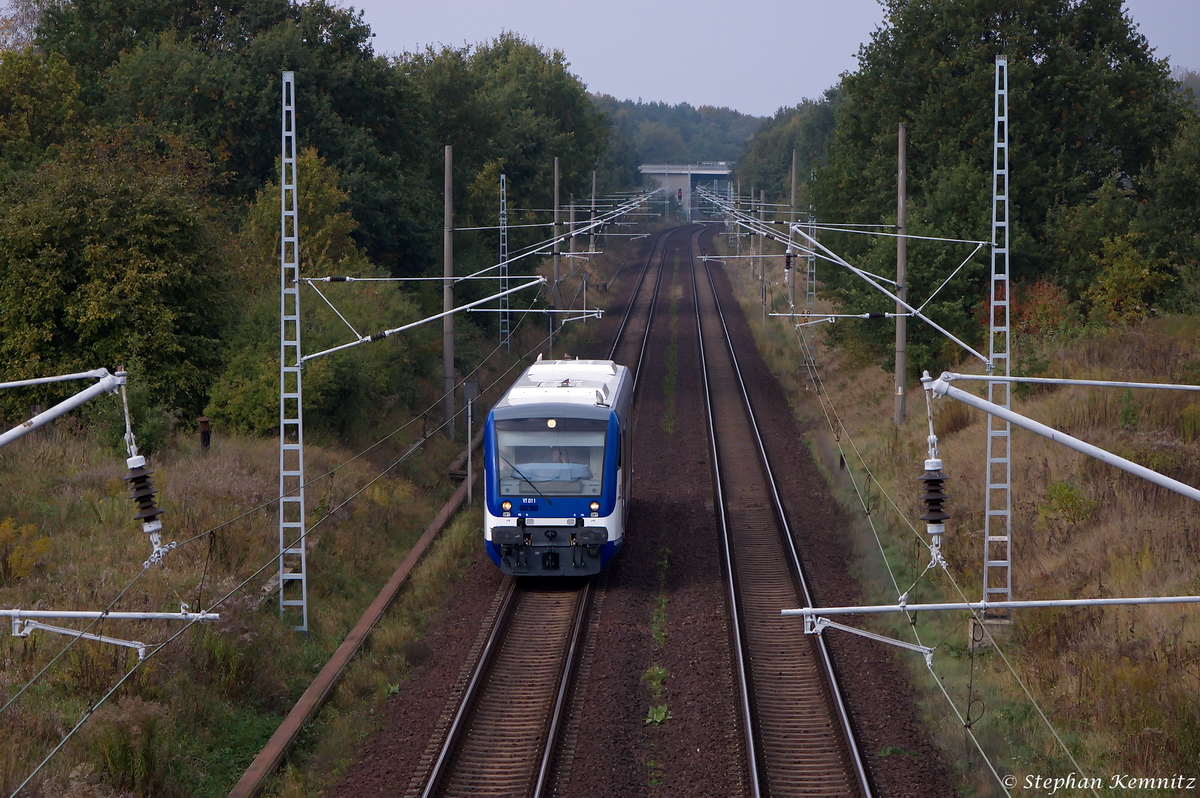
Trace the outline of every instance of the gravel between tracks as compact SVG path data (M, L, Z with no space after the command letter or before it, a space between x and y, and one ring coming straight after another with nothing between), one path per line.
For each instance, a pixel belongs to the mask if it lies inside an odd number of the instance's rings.
M730 641L713 511L707 440L697 422L703 409L689 278L683 258L671 284L677 312L675 426L670 435L664 428L670 400L664 386L671 335L669 298L661 298L637 408L630 535L621 554L602 577L606 593L597 626L596 661L591 665L573 765L557 793L565 798L609 796L729 796L746 794L741 765L741 736L730 661ZM427 746L502 577L480 550L431 628L411 675L383 708L383 729L364 744L362 756L330 794L344 796L402 795ZM804 437L780 388L754 350L751 335L720 271L716 280L761 424L773 431L767 440L819 604L850 604L861 600L848 574L844 519L803 443ZM880 796L953 796L951 772L920 721L903 671L885 646L849 636L830 636L831 645ZM658 589L659 560L668 549L666 646L658 649L650 632ZM601 329L600 340L609 340L636 279L630 269ZM657 661L669 671L662 699L653 698L643 675ZM673 717L658 727L644 722L650 704L666 703ZM878 756L890 745L907 755ZM608 347L598 348L581 356L603 357Z
M849 542L841 531L849 526L804 443L805 433L793 415L783 391L756 350L746 318L734 299L725 273L717 267L714 278L760 427L772 432L764 438L817 606L851 606L864 600L848 569ZM905 668L895 661L893 648L858 637L836 633L826 635L859 738L879 796L954 796L952 772L918 716ZM904 752L880 757L887 750ZM853 616L842 623L857 623Z

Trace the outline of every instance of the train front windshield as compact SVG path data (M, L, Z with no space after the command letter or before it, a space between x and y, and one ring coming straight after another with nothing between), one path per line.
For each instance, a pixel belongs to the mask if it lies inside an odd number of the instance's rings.
M540 495L577 496L600 496L602 482L608 421L595 419L553 418L495 420L495 427L500 496L535 496Z

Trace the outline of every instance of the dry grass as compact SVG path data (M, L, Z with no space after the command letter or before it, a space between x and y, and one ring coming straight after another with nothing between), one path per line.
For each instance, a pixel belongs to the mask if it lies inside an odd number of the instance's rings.
M1088 775L1185 773L1200 760L1200 708L1195 699L1200 680L1200 622L1193 604L1115 609L1018 611L1010 627L997 630L999 644ZM1020 430L1013 431L1014 598L1200 594L1200 524L1192 502ZM908 524L921 528L918 477L925 457L926 407L920 392L910 394L909 421L901 431L892 429L891 374L849 363L843 352L822 349L818 360L826 398L844 426L831 432L813 386L798 373L799 356L794 334L772 319L761 328L757 281L744 265L735 283L761 349L791 394L797 415L814 428L808 440L842 502L859 517L849 531L869 601L895 602L896 594L883 563L881 546L902 592L921 574L928 557ZM1200 484L1199 404L1190 393L1060 388L1028 392L1013 402L1019 412L1192 485ZM964 716L971 700L972 728L1000 773L1066 775L1074 768L994 649L971 650L965 615L925 616L917 624L925 642L938 644L934 668ZM1200 321L1188 318L1153 319L1129 330L1089 330L1071 335L1023 342L1050 375L1155 382L1200 382ZM956 580L971 601L980 596L984 438L983 414L945 398L935 402L934 417L951 498L945 552ZM1000 790L917 655L897 653L910 667L930 723L959 770L964 794L999 795ZM947 579L920 578L908 601L960 600ZM880 537L877 544L849 480L856 478ZM879 626L911 641L909 630L883 621ZM868 478L853 452L859 448L875 480ZM892 512L885 496L892 496L900 512Z
M298 636L279 620L277 599L261 590L274 572L271 565L220 607L221 621L195 627L150 659L52 763L36 783L44 795L224 795L411 546L451 488L442 471L458 447L436 436L399 468L388 468L425 426L419 419L413 428L308 488L310 634ZM269 501L278 492L276 441L226 436L217 429L210 452L202 452L191 438L177 435L151 459L167 541L190 541L169 554L163 564L141 571L150 546L138 528L122 481L125 458L73 419L65 420L0 451L0 553L8 570L0 567L0 607L101 609L136 578L114 610L177 610L182 602L205 608L274 559L277 546L276 512L269 505L207 536L207 531ZM420 647L426 621L441 604L476 542L478 510L462 512L419 568L294 754L296 765L277 777L272 788L279 795L310 794L331 782L355 756L363 736L375 727L374 710L399 684ZM6 744L0 750L0 789L10 791L137 659L129 649L81 641L2 716ZM28 638L0 636L0 706L66 645L66 639L37 630ZM533 316L520 327L511 354L500 352L478 378L482 388L517 365L480 403L494 401L521 370L516 358L544 337L543 316ZM598 290L597 284L634 273L635 251L616 238L608 252L592 260L588 306L604 305L615 292ZM108 621L100 632L154 644L168 637L170 623ZM348 461L351 451L310 439L305 467L310 479ZM556 341L556 355L595 343L598 322L568 324ZM579 269L563 280L563 295L581 305ZM433 382L414 388L418 401L435 403ZM386 432L405 422L395 409L379 425ZM362 486L386 470L385 476L339 510ZM475 352L491 352L494 342L475 341ZM583 262L563 259L569 270Z
M79 791L81 772L100 785L141 794L223 794L311 676L311 666L325 658L415 539L447 489L422 464L387 474L348 506L317 522L378 474L392 452L355 461L310 488L310 635L295 635L279 622L276 599L262 590L274 568L252 575L261 565L272 562L277 548L276 518L268 500L277 490L275 442L217 436L208 454L180 438L152 460L167 540L192 541L169 553L161 566L141 567L150 550L125 495L122 458L68 422L0 451L0 478L9 501L0 516L35 528L52 542L51 550L29 575L0 585L0 605L30 609L101 609L133 582L114 610L177 611L181 602L205 608L249 577L249 583L218 608L222 620L192 629L147 662L107 706L48 768L40 782L46 793ZM106 692L137 660L130 650L85 641L78 643L5 713L6 745L0 759L0 785L10 791L77 720L87 706ZM6 701L64 646L68 639L37 630L29 638L0 637L0 701ZM153 644L168 638L174 623L107 621L102 633ZM320 474L349 459L347 451L309 446L307 473ZM430 441L427 459L447 462L453 448L449 441ZM208 536L204 532L263 503L266 507ZM114 728L145 729L141 737L113 735Z

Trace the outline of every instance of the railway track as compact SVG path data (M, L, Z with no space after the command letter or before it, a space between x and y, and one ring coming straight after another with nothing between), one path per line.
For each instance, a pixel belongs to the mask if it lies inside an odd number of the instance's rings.
M557 585L516 584L517 580L505 580L506 599L454 722L422 796L541 795L549 781L557 732L590 599L590 585L587 581L569 588Z
M431 798L438 796L541 796L551 794L560 766L558 762L562 742L579 738L579 730L571 728L569 712L578 671L586 666L585 632L589 624L589 608L603 601L603 578L597 581L581 580L565 584L506 578L501 585L500 607L469 679L436 748L437 753L419 790L409 790L409 795ZM678 229L657 235L647 255L615 338L610 357L631 367L636 377L643 362L670 239L685 234Z
M717 521L724 545L731 621L746 737L747 767L752 794L776 796L870 796L870 785L824 640L804 635L802 625L779 617L780 608L812 604L808 587L738 364L714 283L706 263L694 257L701 239L699 230L692 235L693 285L713 461Z

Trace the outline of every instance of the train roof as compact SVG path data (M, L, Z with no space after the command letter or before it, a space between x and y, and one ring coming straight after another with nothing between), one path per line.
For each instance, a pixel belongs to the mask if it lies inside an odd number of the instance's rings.
M540 360L528 368L514 383L492 411L499 418L523 417L537 404L539 414L548 411L568 416L607 418L615 404L616 398L628 376L628 369L609 360Z

